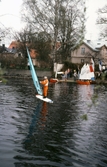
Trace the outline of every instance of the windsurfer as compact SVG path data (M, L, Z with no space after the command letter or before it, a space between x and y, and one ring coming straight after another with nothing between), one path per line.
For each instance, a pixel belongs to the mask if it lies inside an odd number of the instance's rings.
M45 76L43 81L40 81L40 82L43 86L43 98L46 98L47 96L48 90L48 86L49 82L47 76Z

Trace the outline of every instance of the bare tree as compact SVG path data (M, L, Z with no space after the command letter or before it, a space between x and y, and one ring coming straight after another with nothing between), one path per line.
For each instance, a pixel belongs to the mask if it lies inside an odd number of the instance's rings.
M26 56L26 44L28 44L29 49L34 49L36 50L38 54L36 55L40 55L38 57L39 60L48 61L49 55L49 54L51 51L51 40L50 35L45 32L32 32L32 30L27 27L27 28L24 29L24 30L20 32L16 32L14 35L14 37L19 43L17 50L20 50L23 54L24 55Z
M38 32L38 33L43 32L51 35L51 41L53 45L53 50L54 56L56 53L56 45L55 45L58 40L61 42L61 46L60 53L63 59L66 60L69 55L69 53L71 46L77 45L84 37L85 28L84 24L85 20L85 10L86 12L85 4L84 0L58 0L23 0L23 4L22 15L23 21L25 21L29 28L30 27L33 33Z
M13 32L12 28L8 27L5 27L0 21L0 26L1 24L0 29L0 43L1 41L1 44L4 39L8 41L10 41L11 40L13 36Z
M96 23L97 21L97 24L101 26L101 30L100 35L103 37L107 37L107 6L106 4L103 8L99 8L98 13L98 17Z
M4 28L0 27L0 41L4 40L7 36L8 39L9 36L10 28L8 28L2 27Z

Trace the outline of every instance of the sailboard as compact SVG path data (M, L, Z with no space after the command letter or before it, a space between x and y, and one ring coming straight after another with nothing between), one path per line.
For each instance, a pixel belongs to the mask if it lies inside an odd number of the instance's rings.
M46 97L47 98L43 98L43 96L41 95L36 95L37 98L44 101L49 103L53 103L54 102L50 99Z
M28 48L26 46L27 50L28 58L30 67L30 71L32 76L33 82L38 93L38 94L42 95L42 90L39 83L35 70L32 62Z
M33 82L38 94L36 96L37 98L46 102L53 103L53 101L51 99L47 98L43 98L43 97L42 93L43 95L42 90L39 83L37 75L32 62L28 48L26 46L28 57L30 67L30 71L32 76Z

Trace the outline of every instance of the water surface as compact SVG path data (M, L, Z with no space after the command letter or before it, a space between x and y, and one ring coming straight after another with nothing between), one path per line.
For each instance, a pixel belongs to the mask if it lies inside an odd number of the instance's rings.
M33 84L31 80L11 80L5 85L0 83L0 146L0 167L107 167L107 100L107 89L106 85L91 85L87 86L83 85L78 85L71 83L58 83L49 85L49 89L48 96L55 102L52 104L46 103L35 98L35 89Z

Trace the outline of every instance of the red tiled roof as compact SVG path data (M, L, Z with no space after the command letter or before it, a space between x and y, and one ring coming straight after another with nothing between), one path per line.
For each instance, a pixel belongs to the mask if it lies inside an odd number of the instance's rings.
M20 42L14 41L12 41L8 48L10 49L14 48L18 48L18 47L20 44ZM34 49L30 49L30 54L31 58L34 58L32 59L36 58L37 54L36 50Z
M17 48L19 44L20 43L16 41L12 41L8 48L10 49L15 48Z

